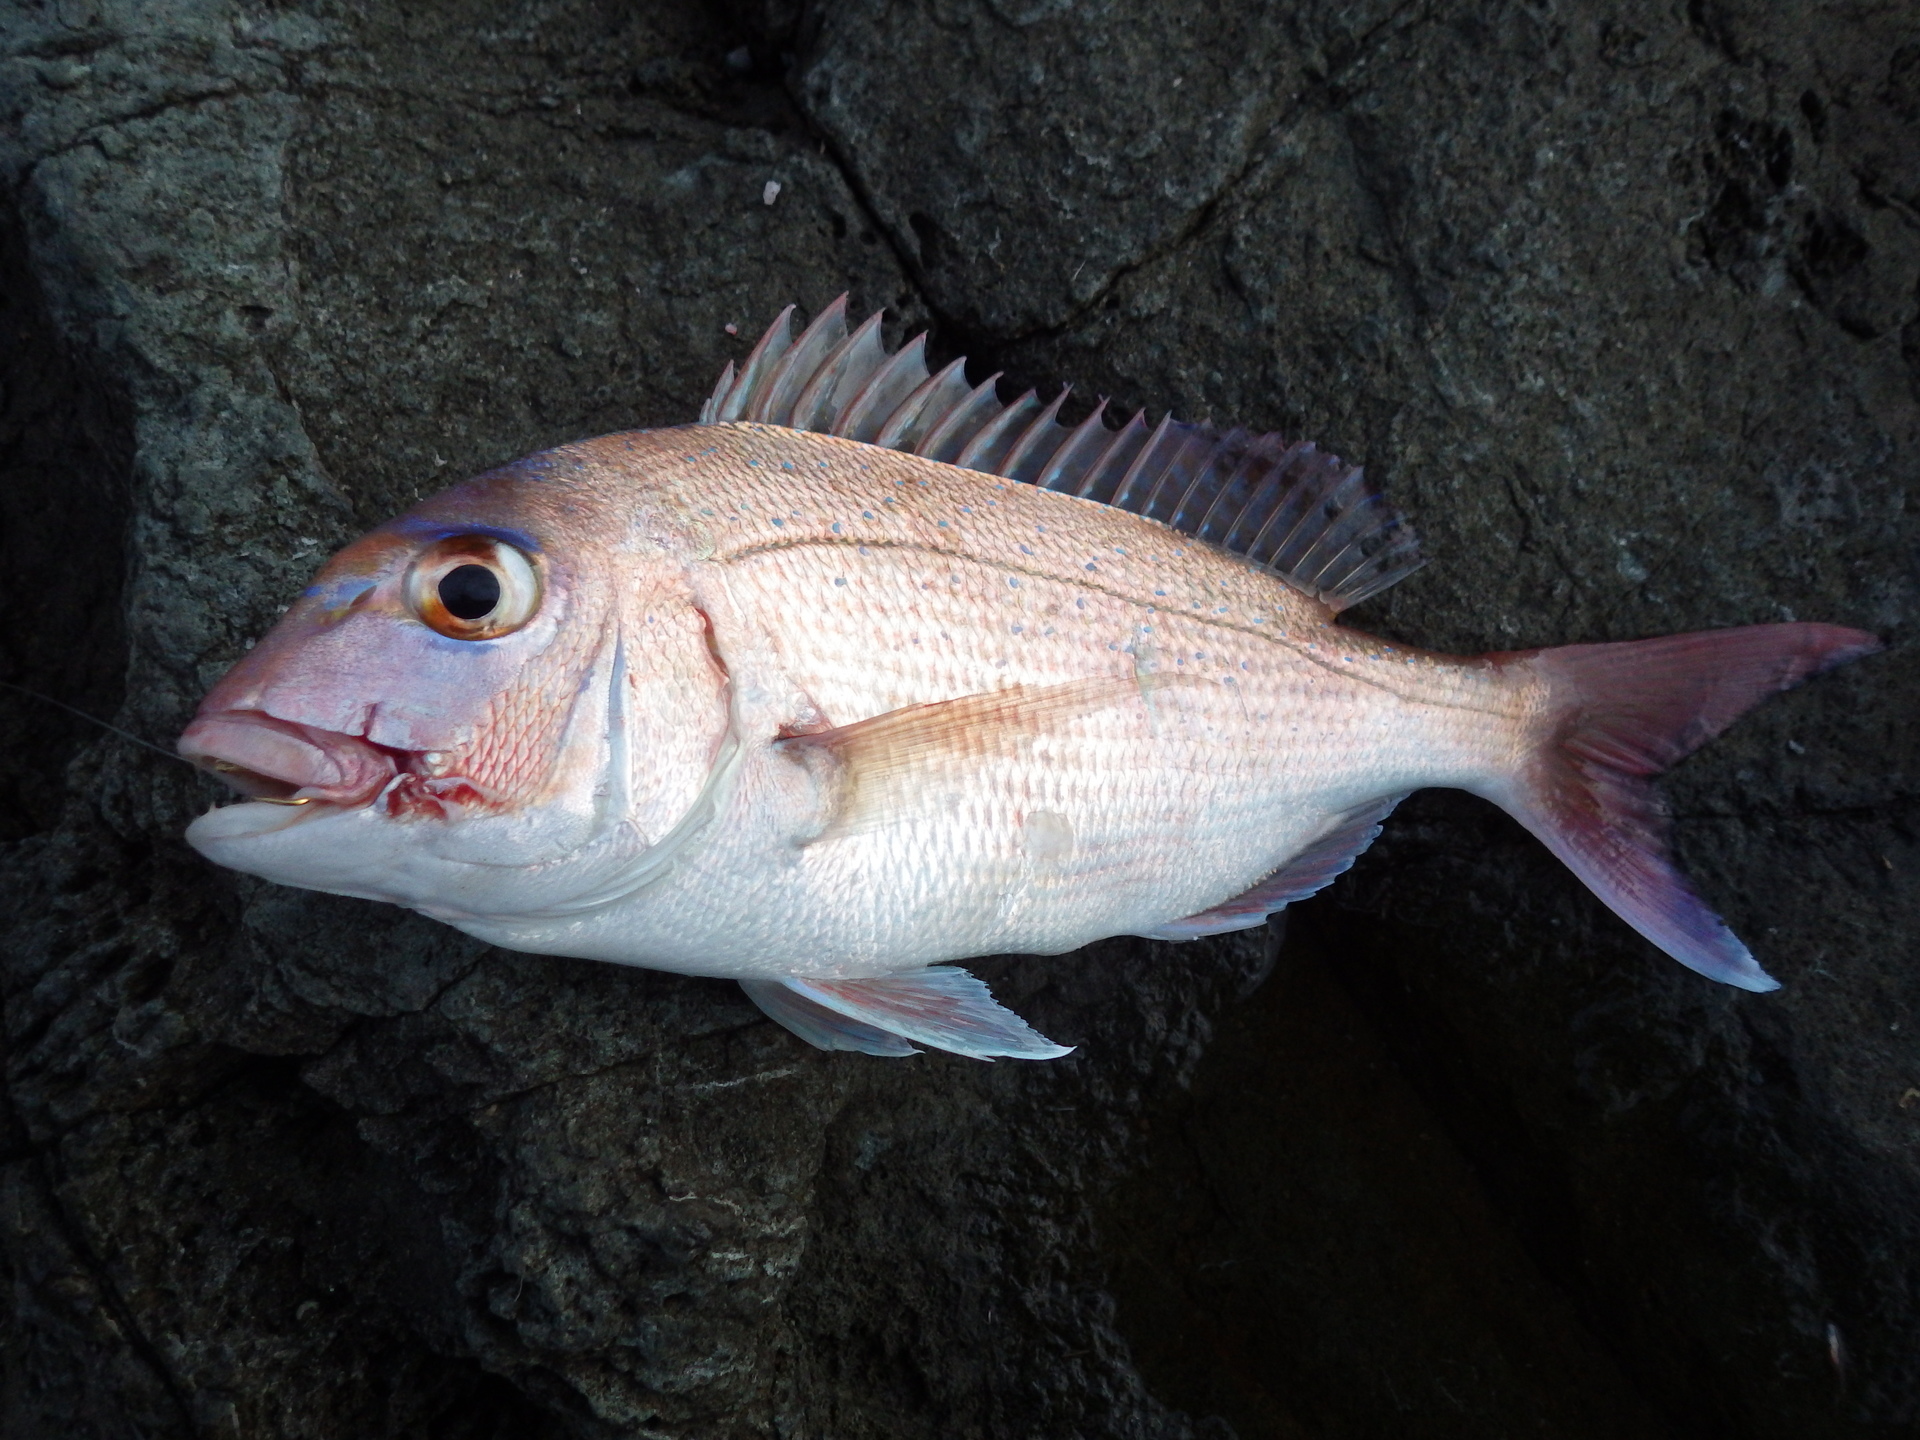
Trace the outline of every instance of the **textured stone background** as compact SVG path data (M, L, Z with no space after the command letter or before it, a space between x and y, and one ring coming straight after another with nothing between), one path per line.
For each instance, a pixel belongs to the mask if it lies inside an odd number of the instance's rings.
M442 483L546 444L689 417L719 368L790 298L815 307L842 289L1013 378L1308 434L1371 465L1415 516L1436 563L1366 609L1373 629L1467 651L1803 616L1876 628L1890 652L1773 703L1670 782L1684 863L1787 987L1765 998L1719 989L1654 956L1496 811L1456 795L1417 796L1355 872L1275 935L1180 949L1136 942L982 967L1008 1001L1081 1052L1052 1066L820 1056L760 1019L729 985L491 952L424 920L212 873L177 840L208 785L37 700L0 707L5 1105L0 1147L0 1433L12 1437L1197 1437L1894 1437L1920 1432L1920 887L1913 628L1920 561L1920 25L1911 3L1163 4L1153 0L865 0L828 4L5 0L0 13L0 675L168 744L201 693L334 546Z

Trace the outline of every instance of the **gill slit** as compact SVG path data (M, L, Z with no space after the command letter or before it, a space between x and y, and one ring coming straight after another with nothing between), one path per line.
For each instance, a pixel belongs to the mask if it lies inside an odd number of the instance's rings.
M508 918L516 920L577 918L625 900L664 877L713 823L731 794L746 751L738 740L739 727L730 675L714 641L711 621L704 610L695 607L706 633L708 646L727 693L728 724L699 792L676 824L650 846L640 837L626 811L597 843L608 843L622 830L642 840L636 854L617 863L608 877L571 898L536 910L516 913ZM624 701L625 669L623 640L617 638L606 712L610 735L617 722L623 736L620 748L630 755ZM620 788L629 789L630 777Z
M619 825L632 813L632 752L629 735L626 695L628 682L623 623L616 621L615 643L610 666L609 691L606 706L606 722L609 780L600 802L595 835L603 834Z

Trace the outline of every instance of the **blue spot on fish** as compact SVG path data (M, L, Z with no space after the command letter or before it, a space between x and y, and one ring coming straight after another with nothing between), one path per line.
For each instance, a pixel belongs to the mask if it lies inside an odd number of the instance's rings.
M320 599L332 618L350 608L377 586L377 581L367 577L346 577L327 584L308 586L302 593L307 597Z
M466 535L480 535L505 542L529 553L542 553L542 547L530 534L512 529L475 524L451 525L404 517L391 523L390 529L409 538L430 541ZM469 645L475 642L456 642Z

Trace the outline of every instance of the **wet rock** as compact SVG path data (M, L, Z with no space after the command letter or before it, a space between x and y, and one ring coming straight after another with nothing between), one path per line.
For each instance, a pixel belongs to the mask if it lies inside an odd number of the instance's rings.
M1177 948L1134 942L982 967L1004 998L1080 1052L1048 1067L818 1055L765 1022L729 985L494 952L416 917L210 872L177 838L212 791L181 767L18 694L3 709L5 1136L0 1142L0 1426L9 1436L1273 1435L1872 1436L1920 1421L1912 1332L1920 1089L1912 649L1920 334L1920 35L1899 11L1846 18L1774 5L1237 9L945 1L923 5L369 8L89 0L9 9L0 25L0 432L5 678L166 745L203 691L338 543L460 475L568 437L683 420L780 305L854 294L1013 378L1303 433L1369 464L1414 514L1436 563L1370 606L1362 623L1435 648L1477 650L1816 616L1879 629L1890 652L1767 707L1670 781L1683 862L1787 988L1764 998L1717 989L1652 954L1496 811L1458 795L1418 796L1354 873L1277 935Z

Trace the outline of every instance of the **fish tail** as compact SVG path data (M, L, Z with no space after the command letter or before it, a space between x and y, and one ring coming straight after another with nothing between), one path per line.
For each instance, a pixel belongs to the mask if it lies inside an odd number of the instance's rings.
M1521 772L1486 792L1524 824L1621 918L1674 959L1710 978L1749 990L1766 991L1778 986L1718 915L1692 890L1667 857L1666 818L1651 779L1713 737L1767 696L1883 646L1871 633L1823 624L1789 623L1690 633L1628 643L1579 645L1497 657L1527 668L1545 687L1544 736Z

